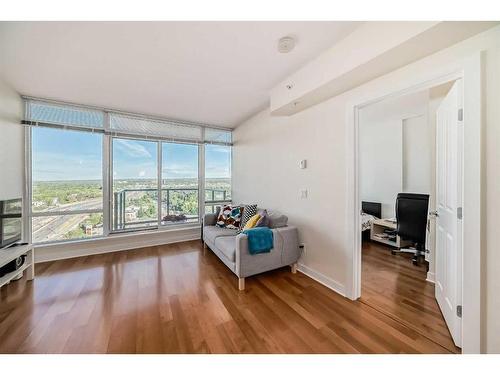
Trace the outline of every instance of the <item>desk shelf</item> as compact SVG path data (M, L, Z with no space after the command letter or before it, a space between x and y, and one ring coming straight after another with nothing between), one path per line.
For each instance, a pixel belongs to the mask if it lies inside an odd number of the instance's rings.
M397 248L401 248L409 245L412 243L407 241L401 240L400 236L396 236L396 240L395 241L387 239L380 238L375 235L379 234L384 233L384 231L388 229L392 230L396 230L396 223L393 222L386 219L379 219L375 220L371 223L370 238L371 240L391 246Z

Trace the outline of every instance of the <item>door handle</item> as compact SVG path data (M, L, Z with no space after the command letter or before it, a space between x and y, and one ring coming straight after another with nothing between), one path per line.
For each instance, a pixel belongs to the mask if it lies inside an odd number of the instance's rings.
M430 211L429 214L429 216L437 218L438 217L439 217L438 211Z

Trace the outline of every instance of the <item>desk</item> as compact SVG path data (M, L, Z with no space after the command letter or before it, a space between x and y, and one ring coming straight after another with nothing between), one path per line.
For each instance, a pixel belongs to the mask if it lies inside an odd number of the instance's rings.
M391 240L386 238L381 238L377 235L384 233L384 230L396 230L397 226L396 223L386 219L378 219L371 222L370 239L377 242L383 243L387 245L399 248L411 245L411 242L402 240L398 235L395 240Z

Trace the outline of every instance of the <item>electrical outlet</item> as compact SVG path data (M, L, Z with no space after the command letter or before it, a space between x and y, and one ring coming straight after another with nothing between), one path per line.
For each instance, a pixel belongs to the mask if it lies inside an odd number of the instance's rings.
M299 248L301 249L302 255L305 255L306 253L306 245L305 243L301 243L300 245L299 243Z

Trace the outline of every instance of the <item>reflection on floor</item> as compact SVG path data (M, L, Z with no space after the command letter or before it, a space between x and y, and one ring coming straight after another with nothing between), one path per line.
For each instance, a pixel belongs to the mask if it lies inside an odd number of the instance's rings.
M362 265L362 302L391 317L406 326L416 331L454 353L459 353L460 349L454 345L434 296L434 284L426 281L426 269L424 265L414 266L411 261L412 255L408 254L392 255L390 247L374 242L363 242Z
M292 274L288 267L248 278L245 292L238 292L236 278L210 250L204 256L200 240L44 263L37 265L37 277L33 282L17 281L0 290L0 353L318 353L448 353L445 348L407 326L363 303L347 299L300 273Z

